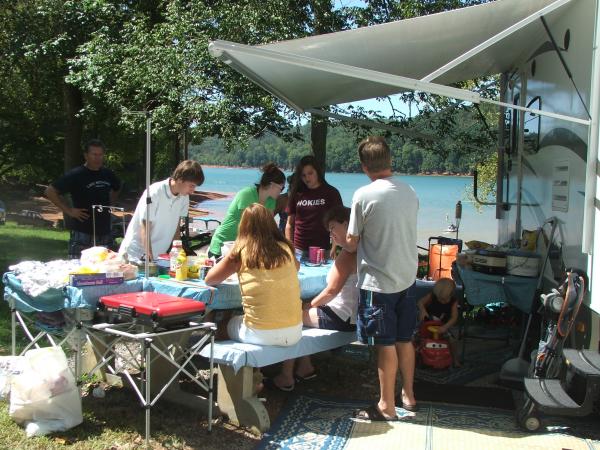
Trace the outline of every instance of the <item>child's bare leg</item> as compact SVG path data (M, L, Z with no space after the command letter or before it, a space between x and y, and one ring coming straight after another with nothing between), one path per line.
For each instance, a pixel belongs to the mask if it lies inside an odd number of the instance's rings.
M315 371L314 367L309 356L303 356L296 361L298 361L295 374L302 378L312 375Z
M273 378L275 385L281 387L294 386L294 371L295 359L290 359L283 362L281 371L278 375Z
M309 327L315 328L319 328L319 326L317 308L311 308L303 310L303 325Z

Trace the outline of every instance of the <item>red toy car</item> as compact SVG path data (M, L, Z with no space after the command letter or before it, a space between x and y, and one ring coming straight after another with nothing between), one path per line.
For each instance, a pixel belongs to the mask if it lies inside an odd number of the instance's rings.
M438 335L437 328L443 325L441 321L424 321L421 325L419 332L420 340L417 350L421 360L424 365L437 369L442 369L450 367L453 361L449 346L449 341Z

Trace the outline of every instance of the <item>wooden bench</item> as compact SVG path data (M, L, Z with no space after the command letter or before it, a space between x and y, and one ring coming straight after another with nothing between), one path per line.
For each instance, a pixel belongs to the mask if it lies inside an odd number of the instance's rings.
M270 426L270 421L266 408L257 396L256 385L261 382L260 372L253 370L290 359L334 349L351 343L356 340L356 332L344 332L311 328L304 328L302 332L302 338L296 345L288 347L272 346L264 346L242 343L230 340L226 341L215 342L214 349L214 361L217 365L218 383L217 404L221 413L227 414L231 422L248 428L259 433L266 431ZM200 355L207 357L209 349L205 348Z

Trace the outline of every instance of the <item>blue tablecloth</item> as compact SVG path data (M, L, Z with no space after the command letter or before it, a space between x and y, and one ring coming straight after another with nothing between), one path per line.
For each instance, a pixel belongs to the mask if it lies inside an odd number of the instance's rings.
M477 272L457 265L458 272L463 282L465 296L468 303L472 305L482 305L495 302L505 302L514 306L525 313L530 313L537 287L537 278L503 275L493 275Z
M3 275L5 299L8 300L7 295L15 300L16 307L19 311L26 312L40 311L51 312L71 308L79 308L96 309L99 298L105 295L145 291L151 291L181 297L193 299L205 302L210 309L229 309L241 307L241 296L238 283L225 283L220 285L215 289L206 286L203 281L195 280L187 280L185 284L158 278L152 278L146 279L140 278L115 285L80 287L67 286L62 289L50 289L43 294L32 298L24 292L20 282L13 273L9 272ZM326 276L331 264L312 267L303 264L298 273L302 299L309 299L318 294L326 285Z
M27 294L23 291L21 283L12 272L8 272L3 275L2 281L4 285L4 296L6 301L9 295L15 302L15 306L19 311L26 312L52 312L72 308L77 308L96 309L98 301L101 296L122 293L137 292L147 290L147 281L141 278L129 281L116 285L92 286L78 288L70 286L66 286L61 289L50 289L38 296L33 297Z
M151 278L152 290L166 294L197 299L205 302L210 309L227 309L240 308L242 303L240 290L238 282L229 282L220 284L212 294L211 300L211 294L204 282L199 280L187 280L185 285L174 281L157 278ZM319 294L326 285L326 279L327 273L331 267L331 263L319 266L308 266L303 263L298 273L302 299L310 299Z

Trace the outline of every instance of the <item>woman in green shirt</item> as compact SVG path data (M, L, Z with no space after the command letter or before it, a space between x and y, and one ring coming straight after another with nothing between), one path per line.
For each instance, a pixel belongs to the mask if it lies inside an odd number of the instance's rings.
M221 248L224 242L229 241L234 241L237 237L238 227L242 213L246 207L254 203L259 203L263 205L271 211L275 211L276 199L285 187L285 174L273 163L268 163L261 169L263 173L258 184L243 189L237 193L229 207L225 217L222 222L213 235L209 249L209 256L219 257L222 253Z

